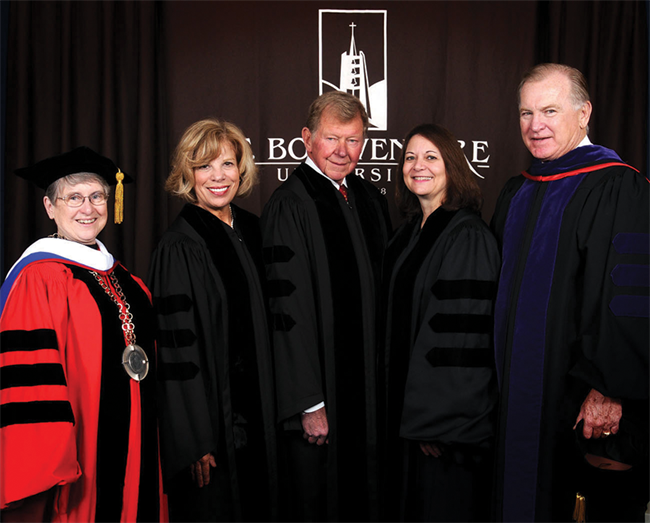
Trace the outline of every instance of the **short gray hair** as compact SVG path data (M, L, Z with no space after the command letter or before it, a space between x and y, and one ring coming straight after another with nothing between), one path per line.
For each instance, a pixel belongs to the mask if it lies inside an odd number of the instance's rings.
M58 179L48 186L44 195L54 204L57 198L61 193L64 185L73 186L82 183L87 183L96 182L101 185L106 195L110 195L110 187L107 181L101 176L94 173L83 172L79 173L74 173Z
M572 106L576 110L580 109L586 103L590 101L587 82L583 74L577 69L564 64L550 63L543 63L535 66L524 75L518 87L518 106L521 107L521 92L524 85L529 82L533 82L542 81L554 73L558 73L565 76L570 81L570 98Z

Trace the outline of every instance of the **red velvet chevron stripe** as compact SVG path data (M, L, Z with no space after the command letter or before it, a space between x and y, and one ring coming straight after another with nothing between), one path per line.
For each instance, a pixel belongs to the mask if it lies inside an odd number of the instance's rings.
M627 164L620 162L609 162L606 163L594 165L549 176L542 176L544 175L536 176L532 175L525 171L521 173L526 178L534 181L547 182L558 180L568 177L578 175L583 173L590 172L614 166L624 166L639 172L637 169Z

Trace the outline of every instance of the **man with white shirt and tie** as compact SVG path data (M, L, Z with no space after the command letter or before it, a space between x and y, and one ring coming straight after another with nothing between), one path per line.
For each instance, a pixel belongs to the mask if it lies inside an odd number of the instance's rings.
M386 200L372 184L352 174L362 152L369 118L358 98L344 92L332 91L322 95L311 104L307 121L302 133L308 157L274 193L266 205L262 217L262 229L273 335L279 420L283 423L287 461L289 518L301 521L360 521L377 520L377 405L375 325L378 305L381 258L391 231Z

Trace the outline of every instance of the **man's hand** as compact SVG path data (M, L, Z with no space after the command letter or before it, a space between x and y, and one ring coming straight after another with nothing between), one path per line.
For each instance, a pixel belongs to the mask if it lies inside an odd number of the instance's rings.
M196 485L200 488L210 483L210 467L216 467L216 460L212 454L208 453L190 467L192 478Z
M574 427L574 431L579 421L584 420L583 430L583 434L586 439L595 438L606 437L611 434L616 434L619 429L619 422L622 416L622 408L621 401L616 399L606 397L592 388L582 405Z
M328 422L325 407L323 407L311 413L302 413L301 418L302 426L304 431L303 436L311 444L315 443L320 446L326 443L329 443L328 435L329 431Z
M419 445L422 451L425 455L434 457L439 458L442 454L442 449L436 444L432 442L419 442Z

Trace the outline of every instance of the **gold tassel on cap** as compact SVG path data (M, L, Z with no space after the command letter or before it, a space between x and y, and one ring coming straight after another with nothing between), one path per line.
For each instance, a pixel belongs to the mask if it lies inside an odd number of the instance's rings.
M116 177L117 183L115 191L114 223L121 224L123 220L124 200L124 190L123 183L124 175L118 167L118 172L116 173Z
M573 520L579 523L586 523L586 500L584 496L579 493L576 493L576 501L573 516Z

